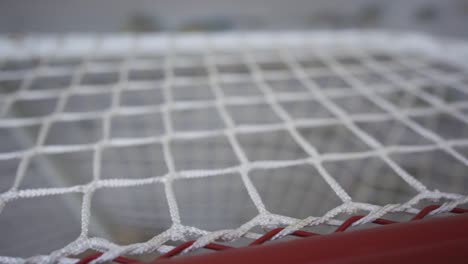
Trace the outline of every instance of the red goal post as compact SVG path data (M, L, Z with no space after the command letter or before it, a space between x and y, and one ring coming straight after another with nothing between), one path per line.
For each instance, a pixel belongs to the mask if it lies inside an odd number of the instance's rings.
M219 253L188 257L183 257L169 261L153 261L152 264L162 263L183 264L200 264L223 263L227 264L244 263L292 263L296 264L317 263L324 264L379 263L466 263L468 256L468 213L462 215L422 220L421 221L393 224L378 228L336 233L323 236L314 236L293 241L284 242L258 247L249 247L227 251Z
M430 212L440 207L436 205L426 207L422 210L409 221L405 222L398 222L380 218L373 221L379 227L347 231L352 224L364 216L354 216L345 221L332 234L322 235L305 231L296 231L290 234L301 239L271 244L267 243L284 228L272 229L246 247L235 248L215 243L208 244L205 248L220 252L195 256L177 257L182 251L192 245L196 241L189 241L178 246L169 252L150 262L142 262L132 259L123 257L115 258L115 262L125 264L147 263L154 264L162 263L181 264L199 264L223 263L227 264L246 263L291 263L295 264L318 263L322 264L381 263L433 263L466 263L468 256L468 209L454 208L449 216L429 218ZM81 260L78 264L87 264L101 256L101 253L96 253Z

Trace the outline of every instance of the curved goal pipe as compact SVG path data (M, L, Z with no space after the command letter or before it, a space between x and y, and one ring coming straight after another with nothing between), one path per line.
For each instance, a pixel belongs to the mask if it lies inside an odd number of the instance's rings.
M222 263L226 264L243 263L293 263L297 264L316 263L336 264L363 263L466 263L468 259L468 214L460 214L460 215L420 220L346 232L340 232L322 236L313 236L292 241L228 250L218 253L187 257L180 257L167 260L154 260L151 264L163 263L180 264L201 264Z

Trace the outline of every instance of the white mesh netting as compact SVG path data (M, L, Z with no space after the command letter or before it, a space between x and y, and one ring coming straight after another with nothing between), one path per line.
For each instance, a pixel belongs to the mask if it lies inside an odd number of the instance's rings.
M421 36L354 32L319 33L197 35L28 37L20 39L1 39L0 47L0 263L33 263L76 262L76 256L90 249L106 253L95 262L103 262L121 255L141 255L154 252L166 252L182 241L197 240L185 253L201 247L214 240L235 241L259 238L262 228L285 226L278 238L299 229L316 226L337 226L348 216L360 211L367 216L353 225L362 225L384 215L400 213L416 214L423 205L434 202L444 204L432 214L448 211L467 202L468 128L468 77L467 73L468 49L464 44L440 42Z

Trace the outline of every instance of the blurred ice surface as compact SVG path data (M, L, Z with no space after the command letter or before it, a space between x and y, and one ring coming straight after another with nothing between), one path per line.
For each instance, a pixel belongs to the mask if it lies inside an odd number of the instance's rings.
M292 0L287 1L277 0L249 0L235 1L225 0L177 1L161 1L140 0L136 1L114 0L95 1L91 0L75 1L45 0L33 1L1 0L0 5L0 33L59 32L75 32L156 31L209 31L232 30L265 30L349 28L383 29L421 31L440 35L462 37L468 36L468 0L397 0L393 1L373 0Z

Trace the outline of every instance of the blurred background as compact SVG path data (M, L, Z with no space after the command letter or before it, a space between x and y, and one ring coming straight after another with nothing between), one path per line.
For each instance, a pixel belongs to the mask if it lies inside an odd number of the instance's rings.
M196 1L166 0L84 0L78 1L44 0L31 1L23 0L1 0L0 5L0 33L22 33L39 32L43 33L84 32L135 32L158 31L215 31L238 30L277 30L300 29L348 29L353 28L398 30L403 31L421 31L443 36L458 37L468 37L468 0L302 0L200 0Z

